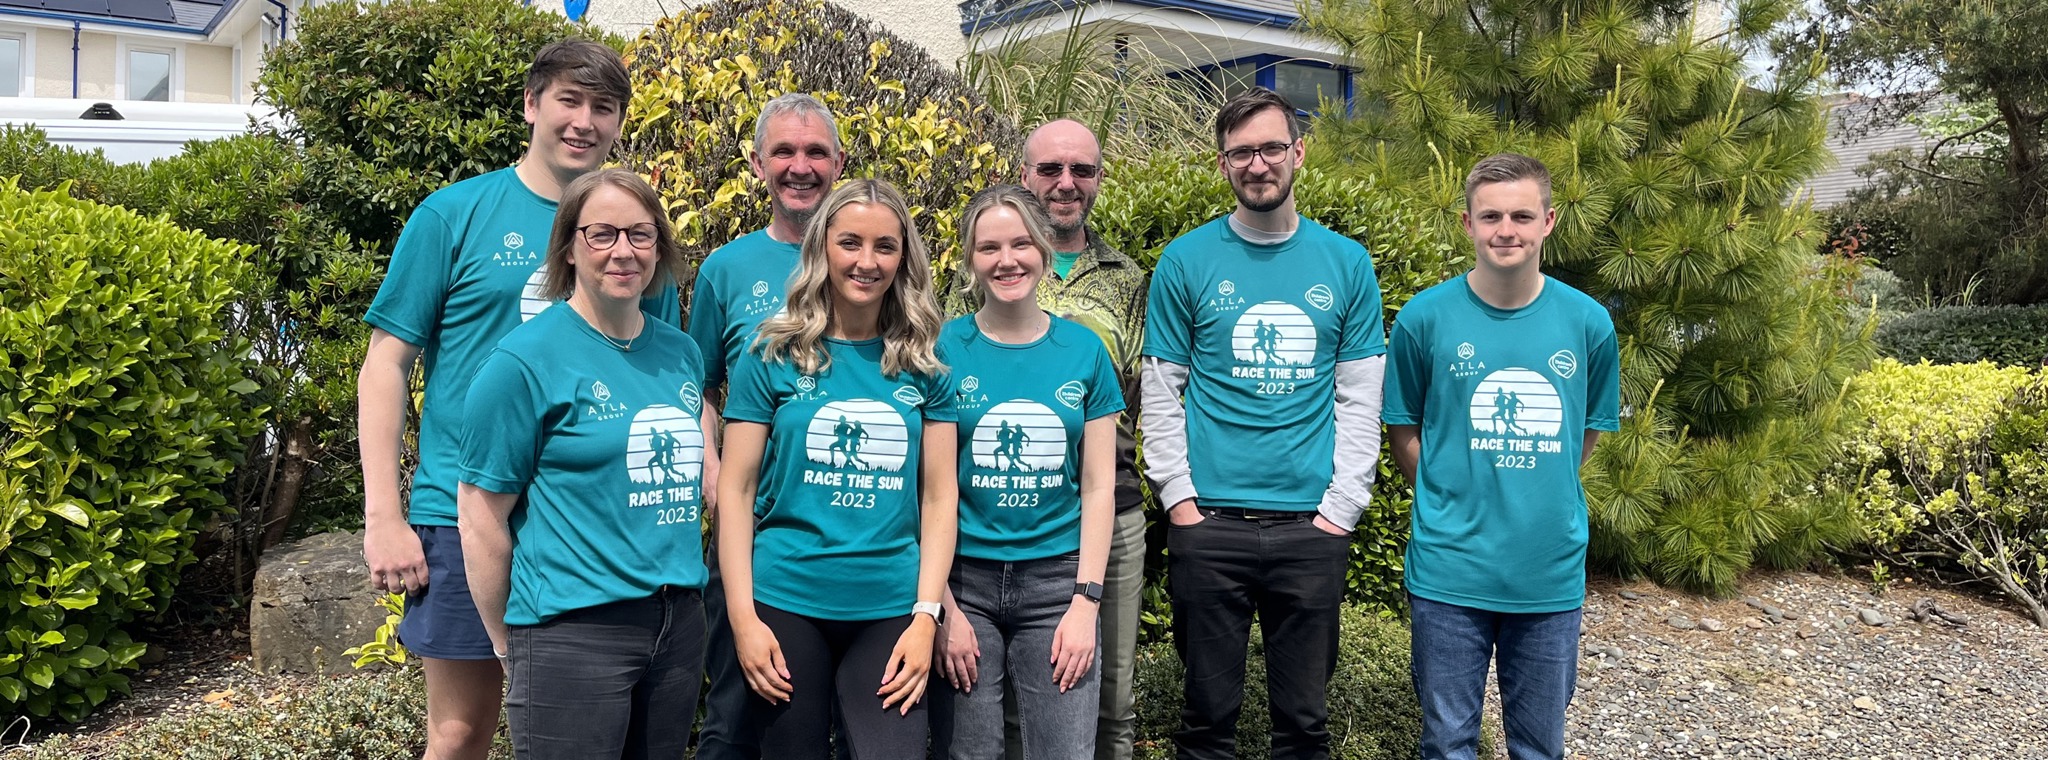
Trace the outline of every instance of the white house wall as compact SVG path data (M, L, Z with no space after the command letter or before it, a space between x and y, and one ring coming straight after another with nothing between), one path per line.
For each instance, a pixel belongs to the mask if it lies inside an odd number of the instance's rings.
M177 54L183 58L184 76L183 102L196 103L235 103L241 94L236 91L236 74L234 68L234 51L221 45L182 45Z

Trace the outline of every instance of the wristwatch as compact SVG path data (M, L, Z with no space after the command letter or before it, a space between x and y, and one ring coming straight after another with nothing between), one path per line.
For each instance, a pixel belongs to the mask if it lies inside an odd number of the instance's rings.
M1101 584L1089 582L1076 582L1073 594L1084 597L1091 602L1100 603L1104 589Z
M940 602L931 602L919 601L914 603L912 611L913 615L920 613L931 615L935 623L941 622L944 609Z

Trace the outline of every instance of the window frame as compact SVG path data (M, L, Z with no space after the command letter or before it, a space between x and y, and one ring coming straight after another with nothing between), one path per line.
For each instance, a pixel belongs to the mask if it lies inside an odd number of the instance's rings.
M133 66L133 56L138 53L145 53L165 55L168 59L167 86L166 100L161 102L183 102L185 93L182 68L183 46L172 44L151 44L147 42L124 42L120 47L116 78L116 90L122 100L137 102L160 102L156 101L144 101L136 97Z

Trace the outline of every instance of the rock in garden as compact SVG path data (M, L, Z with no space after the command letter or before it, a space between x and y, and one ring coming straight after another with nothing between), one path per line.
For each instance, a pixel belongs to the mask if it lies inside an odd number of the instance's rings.
M1677 630L1686 631L1696 630L1699 626L1697 622L1683 615L1672 615L1666 621L1669 626Z
M1625 600L1633 601L1641 599L1641 594L1632 591L1624 590L1619 591L1619 596Z
M1726 630L1726 624L1719 620L1714 618L1703 617L1698 622L1699 628L1709 632L1721 632Z
M1858 611L1858 618L1866 625L1877 627L1884 626L1890 624L1891 620L1881 612L1870 608L1863 608Z
M361 533L336 533L313 536L296 543L277 546L265 553L256 576L250 608L251 651L254 668L265 673L285 671L331 674L350 673L353 662L343 652L371 640L387 614L377 604L378 593L369 587L363 562Z
M1860 696L1852 700L1852 705L1858 709L1869 712L1882 712L1881 707L1871 697L1865 696Z
M1761 630L1767 628L1767 624L1760 620L1755 618L1749 618L1744 620L1744 625L1748 628L1755 630Z

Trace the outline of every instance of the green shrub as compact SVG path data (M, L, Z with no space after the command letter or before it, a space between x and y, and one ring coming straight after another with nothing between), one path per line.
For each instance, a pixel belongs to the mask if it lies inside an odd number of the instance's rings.
M417 668L397 668L324 680L299 694L290 685L273 695L234 693L218 706L209 705L195 713L153 720L87 754L85 742L69 737L50 740L27 752L22 760L284 760L307 758L354 758L360 760L394 760L421 756L425 713L423 681ZM513 756L501 735L490 756L496 760Z
M2026 609L2037 624L2048 627L2048 380L2027 367L1998 367L1991 364L1905 365L1887 358L1852 383L1853 431L1838 464L1825 473L1821 491L1824 499L1845 502L1854 509L1880 553L1893 561L1941 571L1958 571L2002 593Z
M997 181L1014 181L1013 159L1020 142L1015 126L994 112L952 70L869 20L821 0L719 0L662 20L628 47L626 55L635 90L620 146L622 163L647 177L663 196L692 260L769 222L769 197L746 163L760 107L773 97L790 92L812 92L833 110L849 160L843 176L887 179L902 189L944 274L957 234L954 220L972 193Z
M0 125L0 177L19 177L18 188L31 190L55 188L69 181L67 192L76 198L116 205L128 205L129 194L138 184L139 167L115 163L105 158L101 151L83 152L50 143L45 132L32 125Z
M1882 324L1872 338L1882 354L1909 363L1923 360L1938 364L1963 364L1985 361L2003 365L2037 366L2048 356L2048 306L1947 306L1927 309L1903 315Z
M30 193L0 179L0 343L10 360L0 366L0 539L11 594L0 595L8 635L0 647L0 709L74 721L128 682L122 673L144 650L123 627L161 610L192 552L194 534L225 506L216 488L228 476L243 442L257 432L262 409L249 405L248 345L230 337L225 324L248 274L249 249L178 229L168 223L50 191Z
M1409 631L1401 622L1385 620L1366 607L1350 606L1344 611L1337 669L1329 687L1331 757L1336 760L1409 760L1417 756L1421 721L1420 707L1410 679ZM1145 760L1162 760L1173 756L1172 733L1180 727L1184 670L1169 642L1143 646L1138 654L1134 687L1138 715L1136 756ZM1263 643L1255 634L1249 647L1245 699L1238 726L1238 758L1262 759L1270 756L1271 719L1267 708ZM1490 742L1483 741L1481 756L1490 756Z

